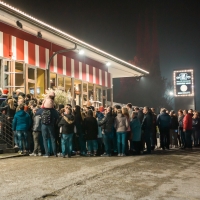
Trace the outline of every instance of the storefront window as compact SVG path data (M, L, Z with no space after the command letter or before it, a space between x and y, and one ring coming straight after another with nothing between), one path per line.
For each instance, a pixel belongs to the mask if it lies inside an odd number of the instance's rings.
M1 74L2 82L2 87L8 89L10 94L17 89L24 91L25 84L24 81L24 63L19 62L9 61L3 60L2 63L3 61L2 66L4 68L0 70L4 73Z
M22 86L20 87L24 86L24 83L23 74L15 74L15 86Z
M35 69L31 68L28 68L28 79L35 80Z
M96 101L97 101L101 102L102 98L102 94L101 91L102 93L101 89L103 89L99 86L96 86Z
M72 99L71 88L71 78L65 77L65 91L67 94L67 103L71 104Z
M51 88L54 89L55 89L57 85L56 84L56 74L52 73L50 73L50 80Z
M15 65L15 72L19 72L23 73L24 70L22 69L24 69L23 65L24 67L23 63L20 63L16 62Z
M94 95L93 88L93 84L90 84L89 82L88 87L88 97L90 101L94 101Z
M76 102L76 106L77 105L81 106L82 101L81 97L82 93L81 88L81 81L79 80L74 80L74 98Z
M45 93L45 70L39 69L37 69L37 95L40 95Z
M58 89L64 90L64 77L60 76L58 76Z

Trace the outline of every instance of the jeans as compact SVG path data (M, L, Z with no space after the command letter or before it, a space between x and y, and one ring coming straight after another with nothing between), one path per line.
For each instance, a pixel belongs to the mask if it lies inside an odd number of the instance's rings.
M18 141L17 131L14 131L14 141L15 145L19 146Z
M108 132L104 131L106 132L103 134L103 139L105 147L105 153L109 155L111 155L111 150L113 143L113 132Z
M160 130L160 142L161 148L165 149L165 148L169 149L170 137L170 133L169 135L170 129L168 128L162 128L158 129Z
M127 132L119 132L115 133L117 134L117 144L118 154L125 154L126 144L126 142Z
M186 145L185 134L183 131L183 128L181 127L179 127L179 133L181 138L181 142L183 147Z
M19 150L22 151L23 151L23 143L24 145L26 150L28 150L28 132L26 131L16 131L16 132L18 139Z
M62 134L61 138L61 142L62 154L64 156L68 154L68 156L71 156L72 148L73 136L74 134L72 133L70 134Z
M187 149L188 148L192 148L192 137L191 139L192 134L192 130L186 130L185 132L186 144Z
M95 152L96 154L98 147L97 140L87 140L87 144L88 152Z
M48 148L48 139L50 136L51 140L52 148L54 155L56 155L56 146L55 141L54 126L50 125L48 125L42 124L41 131L42 129L43 142L45 150L45 154L48 155L50 155L50 152Z
M178 134L177 130L171 129L170 130L170 145L173 145L178 146L178 139L177 141Z
M41 132L36 131L34 132L33 133L34 147L33 153L37 154L42 152L41 151L39 140L39 137L41 133Z
M200 141L200 131L198 130L193 130L193 136L194 146L198 146L198 145Z

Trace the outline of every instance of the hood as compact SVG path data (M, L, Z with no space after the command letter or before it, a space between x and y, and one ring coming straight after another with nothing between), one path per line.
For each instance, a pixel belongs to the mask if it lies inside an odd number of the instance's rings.
M72 124L74 121L74 116L72 115L67 115L69 114L65 115L64 114L64 119L67 123Z
M20 110L16 112L16 115L22 117L26 116L27 113L23 110Z

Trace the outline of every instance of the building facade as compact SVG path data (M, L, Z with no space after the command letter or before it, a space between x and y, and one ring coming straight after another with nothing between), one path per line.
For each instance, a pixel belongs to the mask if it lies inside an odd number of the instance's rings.
M88 101L95 102L99 105L106 106L108 90L110 90L111 97L110 98L112 103L112 78L131 76L140 76L149 73L115 57L73 37L30 16L0 1L0 88L7 89L10 94L18 89L22 90L25 93L31 93L37 96L44 94L50 81L50 88L57 88L66 92L69 98L69 100L74 99L77 105L86 106ZM63 49L70 49L75 43L78 47L73 51L65 52L55 55L50 65L50 69L48 69L48 63L50 58L54 53ZM78 53L84 49L85 53L83 56ZM107 67L108 63L112 63L112 67Z

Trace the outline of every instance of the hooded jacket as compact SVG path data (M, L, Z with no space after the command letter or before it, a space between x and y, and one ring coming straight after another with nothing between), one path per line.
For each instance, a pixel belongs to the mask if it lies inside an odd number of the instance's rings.
M25 131L29 130L29 129L31 125L31 118L28 113L27 113L23 110L19 110L15 115L12 123L12 127L13 131Z
M65 114L62 118L58 124L59 127L62 127L62 134L70 134L74 133L74 124L75 126L74 116L70 114Z

